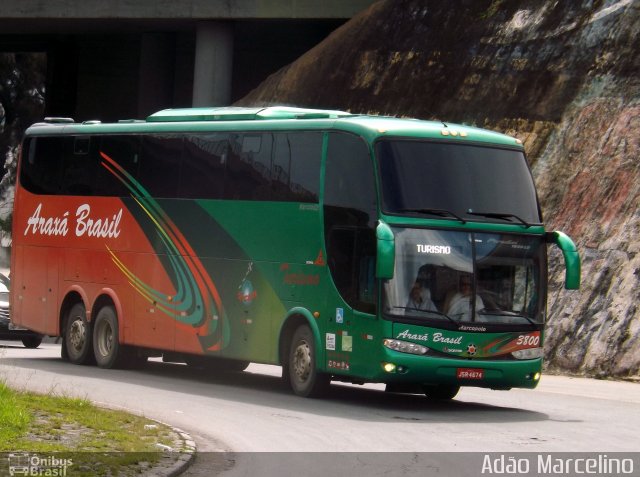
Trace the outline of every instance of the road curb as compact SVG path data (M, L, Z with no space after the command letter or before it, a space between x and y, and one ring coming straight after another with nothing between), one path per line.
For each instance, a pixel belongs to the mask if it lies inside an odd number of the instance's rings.
M163 454L159 462L145 469L139 470L139 475L143 477L175 477L180 475L186 471L191 465L195 459L197 451L197 446L195 441L190 434L183 430L167 423L144 415L139 411L123 406L100 402L94 402L94 405L106 409L124 411L144 418L170 429L178 438L180 442L174 442L173 447L159 446Z
M161 459L161 463L155 465L150 469L142 474L144 476L175 477L180 475L186 471L186 469L190 467L194 460L196 455L197 447L195 442L189 434L182 430L169 425L165 423L160 423L170 428L179 436L182 441L181 449L177 451L178 455L176 459L171 463L163 464ZM165 453L169 458L174 456L175 450L169 450Z

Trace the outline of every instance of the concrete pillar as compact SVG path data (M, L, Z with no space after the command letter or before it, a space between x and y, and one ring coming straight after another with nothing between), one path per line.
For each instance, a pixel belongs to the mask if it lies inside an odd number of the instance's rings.
M202 22L197 25L194 74L193 97L193 107L216 106L226 106L230 104L231 98L233 48L233 28L230 23L218 22Z

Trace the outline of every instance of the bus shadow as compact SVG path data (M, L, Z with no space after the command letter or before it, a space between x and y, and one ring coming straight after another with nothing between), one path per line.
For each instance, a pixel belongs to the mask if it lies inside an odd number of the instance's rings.
M24 347L21 342L17 341L15 344L11 343L3 342L5 343L0 344L0 350L3 349L23 349Z
M49 372L71 377L98 379L175 392L181 390L186 394L195 395L280 409L284 412L300 412L330 417L346 417L350 419L374 422L435 423L447 422L472 423L494 423L548 421L551 417L541 412L487 403L472 402L455 399L450 401L434 401L427 399L424 395L387 393L381 390L333 383L327 395L320 399L306 399L293 395L278 376L250 372L213 374L181 364L150 361L140 370L98 370L93 366L75 366L58 358L44 357L4 358L0 360L3 364L21 368Z

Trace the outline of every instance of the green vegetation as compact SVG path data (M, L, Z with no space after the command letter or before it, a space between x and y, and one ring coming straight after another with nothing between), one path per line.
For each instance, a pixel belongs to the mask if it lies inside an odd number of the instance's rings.
M6 447L18 437L26 433L32 418L28 410L18 398L17 394L10 390L7 386L0 382L0 450L4 451Z
M28 452L43 455L60 453L73 459L72 475L92 475L113 473L121 475L123 466L135 466L141 462L145 463L143 467L159 460L162 454L157 444L175 448L175 432L168 427L145 418L124 412L97 408L89 400L51 394L43 395L13 390L0 381L0 453Z

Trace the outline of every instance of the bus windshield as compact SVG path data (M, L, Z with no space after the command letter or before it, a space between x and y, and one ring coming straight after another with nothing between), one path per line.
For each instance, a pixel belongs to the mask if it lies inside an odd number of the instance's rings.
M482 146L399 139L386 139L376 142L376 152L381 178L383 202L382 207L384 212L397 215L418 215L431 218L444 218L468 221L500 220L506 223L540 224L541 220L533 180L522 151Z
M396 265L394 278L384 283L384 313L393 317L408 318L412 321L435 320L454 322L521 325L525 324L542 324L544 320L544 284L546 280L546 248L541 238L536 236L403 228L394 228L396 247Z

